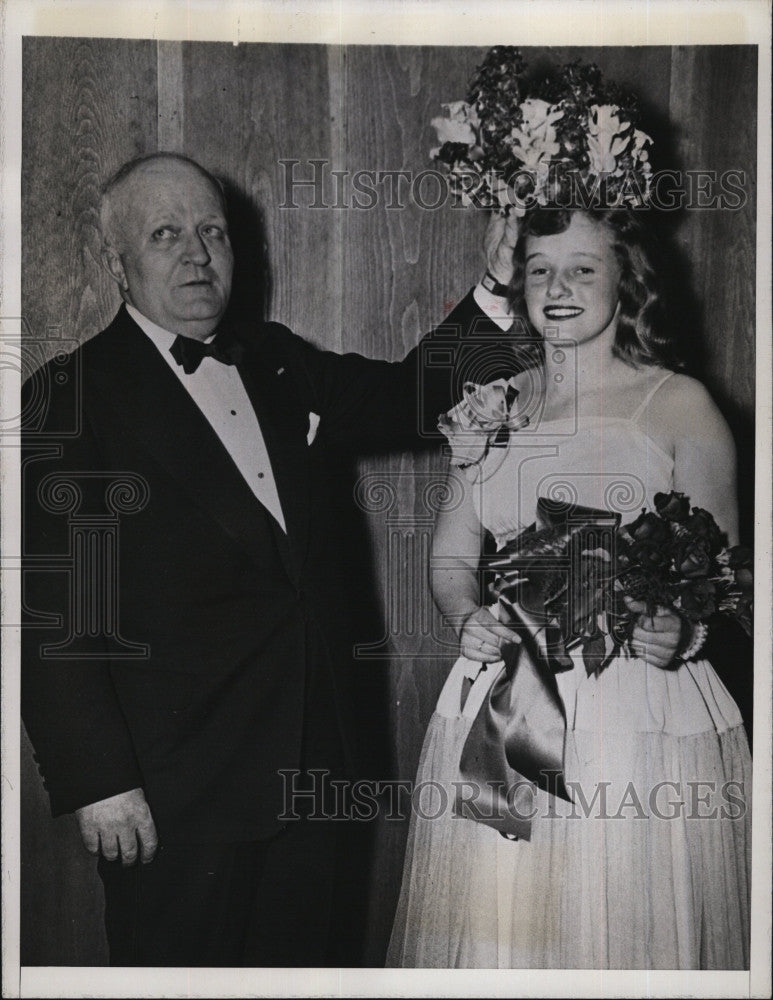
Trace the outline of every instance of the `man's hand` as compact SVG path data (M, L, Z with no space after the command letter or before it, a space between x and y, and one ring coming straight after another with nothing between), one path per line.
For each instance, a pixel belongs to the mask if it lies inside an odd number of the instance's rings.
M516 632L499 622L486 607L481 607L468 616L463 625L460 636L461 653L469 659L485 663L501 660L501 647L506 643L519 643L521 639Z
M640 615L629 644L635 654L654 666L661 668L667 667L673 659L679 645L681 634L681 619L675 614L661 607L657 608L652 616L646 614L646 605L642 602L626 598L626 606L632 611Z
M491 213L483 244L488 270L496 280L505 285L509 284L513 274L513 251L518 238L519 226L519 220L512 210L506 218L497 213Z
M122 865L133 865L139 855L143 863L150 862L155 854L158 843L156 828L142 789L137 788L77 809L76 815L85 847L92 855L98 855L100 851L107 860L115 860L120 854Z

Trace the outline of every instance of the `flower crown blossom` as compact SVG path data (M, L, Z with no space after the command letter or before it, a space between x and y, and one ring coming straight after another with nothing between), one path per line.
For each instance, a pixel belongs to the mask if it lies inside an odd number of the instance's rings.
M547 163L559 153L560 145L556 139L556 129L554 123L562 117L565 111L559 106L554 106L543 100L535 98L527 98L520 106L522 118L521 124L513 127L511 131L510 142L513 154L524 166L537 172L542 165Z
M649 200L652 169L648 158L653 140L636 126L639 112L635 100L604 81L598 67L574 62L564 65L555 78L528 85L524 79L525 64L518 50L509 46L492 48L471 81L467 100L445 104L446 116L432 119L439 143L429 154L445 168L448 184L463 203L523 215L528 207L553 203L569 206L577 201L578 188L584 203L595 197L605 208L626 204L641 207Z

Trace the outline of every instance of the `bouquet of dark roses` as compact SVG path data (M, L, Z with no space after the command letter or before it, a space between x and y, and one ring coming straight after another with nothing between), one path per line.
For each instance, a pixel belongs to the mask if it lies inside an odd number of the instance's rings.
M432 120L440 144L429 152L445 171L450 188L465 204L523 215L527 208L552 202L568 204L576 200L578 184L582 186L583 200L598 199L606 208L628 203L640 208L649 197L651 177L649 158L650 137L637 128L638 101L604 80L598 66L570 62L551 77L538 81L527 80L525 63L518 48L500 45L490 50L470 82L466 100L445 103L446 115Z
M722 533L709 511L691 506L684 493L655 494L655 511L644 510L635 521L620 527L619 514L539 500L537 522L505 546L490 565L497 575L490 589L505 607L518 605L547 627L548 651L558 670L572 667L571 650L580 647L588 673L602 670L630 637L638 616L627 605L626 598L642 603L650 615L660 606L679 615L685 622L700 628L714 612L729 614L751 635L753 594L752 553L742 546L727 547Z

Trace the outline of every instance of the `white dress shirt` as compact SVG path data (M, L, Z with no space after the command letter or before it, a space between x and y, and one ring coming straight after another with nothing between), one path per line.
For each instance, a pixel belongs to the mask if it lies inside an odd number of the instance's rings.
M194 373L186 374L170 352L176 336L151 321L132 306L127 304L127 312L153 343L213 429L233 460L239 471L256 497L271 514L285 532L286 526L272 468L258 420L236 367L224 364L210 357L205 357Z
M257 417L235 366L224 364L210 357L205 357L195 372L187 374L169 352L176 337L147 318L134 307L126 304L127 312L152 342L216 433L255 496L272 515L285 532L286 526L271 464ZM511 327L513 320L504 298L496 296L479 284L473 291L474 299L483 312L505 332Z

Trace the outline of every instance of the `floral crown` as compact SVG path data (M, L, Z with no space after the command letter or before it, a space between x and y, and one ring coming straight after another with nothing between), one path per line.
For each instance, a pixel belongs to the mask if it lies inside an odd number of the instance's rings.
M431 120L440 144L429 153L444 168L451 190L465 204L523 215L530 206L550 204L589 207L644 206L649 201L651 172L649 160L650 137L635 127L639 118L637 100L604 81L598 66L568 62L555 76L531 85L524 78L526 65L518 49L499 45L491 49L470 82L467 100L444 104L448 115Z

